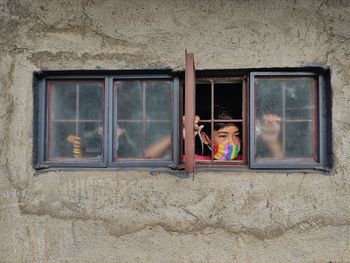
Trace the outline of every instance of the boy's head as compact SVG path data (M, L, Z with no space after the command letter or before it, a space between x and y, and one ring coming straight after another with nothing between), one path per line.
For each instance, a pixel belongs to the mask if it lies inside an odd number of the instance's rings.
M240 148L240 137L239 129L236 123L232 122L214 122L213 144L232 145L238 144ZM214 116L215 120L231 120L232 118L232 114L230 114L229 110L219 106L216 106L214 110ZM204 133L202 136L203 141L209 144L210 144L210 140L208 136Z
M215 122L214 125L213 143L216 144L229 144L233 145L236 144L240 144L239 131L238 125L233 122ZM232 114L230 114L228 110L224 109L225 108L217 107L219 108L215 108L214 116L216 120L228 120L232 119Z

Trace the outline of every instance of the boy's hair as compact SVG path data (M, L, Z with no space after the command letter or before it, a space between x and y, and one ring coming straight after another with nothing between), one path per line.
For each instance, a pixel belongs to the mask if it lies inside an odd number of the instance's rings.
M233 119L232 114L231 114L229 109L221 106L216 105L214 108L214 116L215 120L229 120ZM230 126L234 126L238 128L237 124L236 124L233 122L215 122L214 125L214 130L217 131L223 128Z

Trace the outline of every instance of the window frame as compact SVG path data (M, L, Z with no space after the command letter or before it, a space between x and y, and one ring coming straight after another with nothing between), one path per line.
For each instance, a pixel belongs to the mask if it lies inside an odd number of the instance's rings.
M283 69L279 68L273 69L253 69L231 70L208 70L196 71L195 66L193 53L186 53L185 82L185 90L186 94L185 101L185 114L186 118L185 127L186 132L185 141L185 168L186 172L192 173L196 167L200 167L221 168L225 167L230 168L240 168L244 167L248 169L283 170L321 169L322 170L327 169L330 163L329 156L329 145L327 141L330 137L327 118L331 116L329 102L325 99L329 93L325 78L327 73L325 69L315 68L301 68ZM307 76L312 76L318 79L316 90L316 124L317 147L316 152L317 158L315 162L297 162L296 159L290 161L282 160L261 163L255 162L255 151L256 147L255 136L255 111L255 87L254 82L255 76L296 76L300 77ZM248 133L248 145L242 144L246 147L245 153L249 152L246 165L236 165L228 163L214 162L206 163L202 161L195 162L194 135L193 129L194 125L195 105L195 95L196 75L200 73L198 79L210 77L222 77L241 76L247 79L247 88L246 95L247 107L246 116L242 116L242 120L246 118L248 126L244 132Z
M213 141L213 131L214 123L227 122L234 122L241 123L242 129L241 134L242 138L241 145L241 149L244 149L244 154L242 154L242 160L205 160L207 161L199 160L195 160L196 167L207 167L212 165L217 166L243 167L247 167L248 163L248 122L247 107L248 109L247 99L248 95L247 90L247 77L243 75L232 76L231 75L224 77L198 77L196 80L195 85L199 82L204 80L210 81L211 85L211 120L202 120L198 121L202 124L205 123L209 123L211 126L211 141ZM215 81L223 81L227 81L232 80L232 83L237 80L241 84L242 92L242 106L241 111L242 115L240 120L233 119L231 120L220 120L214 119L214 108L213 110L214 102L214 97ZM195 93L198 89L195 87ZM213 157L211 152L211 158ZM194 105L196 106L196 102Z
M184 167L187 172L192 172L195 167L200 167L236 170L243 168L250 170L258 169L269 170L286 170L319 169L323 170L329 168L330 163L331 135L330 119L331 115L331 90L329 80L329 70L318 68L295 68L285 69L281 68L271 69L213 70L195 70L194 57L192 53L187 53L186 58L186 67L192 69L189 75L187 71L175 72L171 70L82 70L48 71L34 72L33 85L33 144L33 165L35 169L60 168L123 168L127 167L134 168L141 167L148 168L163 167L178 169ZM265 75L288 76L315 76L318 81L317 89L318 93L317 100L317 152L318 162L312 163L279 162L263 163L258 163L254 161L255 138L253 136L254 124L254 77ZM244 143L246 159L246 164L240 165L229 163L212 163L207 164L203 161L195 162L194 157L192 162L181 162L183 152L188 146L194 150L194 142L187 143L182 149L183 142L182 133L182 108L186 100L189 82L194 88L196 84L196 73L199 79L208 78L219 78L236 77L241 78L246 87L246 91L242 99L246 106L245 111L246 115L241 118L246 120L245 134L246 142ZM158 79L169 79L172 83L172 119L172 159L167 161L150 159L113 161L113 131L114 113L113 82L121 79L133 80ZM101 161L95 161L91 159L80 161L46 161L46 146L48 142L47 132L48 124L48 94L47 82L51 80L101 80L104 84L104 108L103 157ZM186 118L185 130L191 132L186 132L186 138L193 138L193 125L195 108L190 115L185 108L185 115L193 118ZM196 98L193 93L192 98Z
M162 74L156 75L126 75L121 74L119 75L113 75L109 77L109 87L110 87L108 96L111 100L109 108L110 112L109 125L109 129L108 160L108 167L137 167L135 166L144 167L169 167L176 168L179 161L179 155L178 148L177 144L179 136L179 121L178 123L179 115L179 81L178 77L167 75ZM171 100L172 104L172 116L170 120L172 124L172 142L171 146L172 150L172 160L131 160L113 161L113 139L114 129L113 120L115 120L114 111L114 89L113 87L114 81L123 80L166 80L165 79L172 80Z
M306 71L263 71L257 72L252 71L249 78L250 86L249 91L250 89L249 99L250 103L249 110L249 167L252 169L304 169L323 168L327 166L327 134L326 123L327 119L326 104L325 80L322 74ZM255 81L256 77L269 77L267 76L282 77L284 76L289 77L314 77L317 81L316 87L314 87L316 100L314 105L316 114L315 118L316 124L315 126L316 130L316 153L315 151L316 158L315 162L298 161L297 158L289 160L284 159L282 160L273 160L262 162L257 162L255 158L256 151L255 130L255 98L256 92Z
M44 169L53 167L62 168L76 168L139 167L167 167L176 168L179 161L178 145L179 139L179 78L172 72L168 70L162 70L156 71L152 70L138 71L127 71L110 72L106 71L97 72L93 71L50 71L34 72L33 85L33 97L34 111L33 134L38 137L33 140L34 144L33 151L34 151L33 164L36 169ZM114 112L113 82L118 79L126 79L130 80L147 79L158 80L167 79L172 83L171 98L171 111L172 115L170 119L172 135L172 159L164 161L162 160L137 160L113 161L112 155L113 151L113 122ZM103 129L102 152L103 156L101 160L97 161L92 159L80 160L71 160L53 161L47 159L48 131L49 120L48 115L49 108L48 107L48 82L53 80L65 81L63 80L92 81L100 81L104 83L103 122Z

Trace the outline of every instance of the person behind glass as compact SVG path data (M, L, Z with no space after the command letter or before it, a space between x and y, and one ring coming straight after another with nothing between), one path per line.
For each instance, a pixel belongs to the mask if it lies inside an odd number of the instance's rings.
M280 140L281 122L281 117L275 114L270 113L268 114L263 114L257 121L257 156L260 156L276 158L278 159L284 156Z
M195 139L196 137L195 150L195 160L211 160L211 154L215 160L242 160L241 145L240 130L236 123L232 122L218 122L214 123L213 139L213 143L211 143L210 137L210 125L199 125L200 121L200 117L196 114L194 121ZM270 156L274 158L283 158L283 154L281 144L279 139L281 123L281 117L274 114L264 114L259 121L259 134L257 139L257 143L264 146L258 148L269 152ZM168 149L171 142L171 136L169 135L160 140L145 151L145 156L148 158L155 158L160 156ZM219 107L215 109L215 120L230 120L232 117L227 110ZM183 139L185 139L185 128L183 128ZM185 115L183 118L183 124L185 121ZM182 159L185 160L185 154ZM213 154L210 153L213 149Z
M194 119L194 127L196 144L195 151L196 151L195 158L197 160L211 160L211 152L213 149L213 158L217 160L242 160L242 156L240 152L241 146L240 132L238 126L232 122L228 122L214 123L213 143L211 143L210 137L210 125L198 125L200 122L200 118L197 114ZM171 143L171 136L170 135L161 139L156 143L147 149L146 148L145 154L146 158L156 158L161 156ZM220 108L215 110L215 119L224 120L229 120L233 118L228 112ZM183 126L183 139L185 139L185 129ZM183 124L185 121L185 115L183 118ZM183 160L185 160L185 156L183 156Z

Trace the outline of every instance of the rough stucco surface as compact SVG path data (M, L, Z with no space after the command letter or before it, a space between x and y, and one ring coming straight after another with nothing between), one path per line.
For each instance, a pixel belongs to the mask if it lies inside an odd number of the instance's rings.
M78 1L0 0L0 258L0 262L234 262L350 262L350 108L350 2L345 0L237 1L144 1L82 0ZM32 72L42 69L93 69L97 67L109 69L184 68L184 48L195 53L196 67L201 69L320 66L330 68L333 97L332 121L333 155L334 166L328 176L320 172L294 173L270 172L197 172L195 180L170 171L124 170L53 171L38 174L32 169L33 114Z

